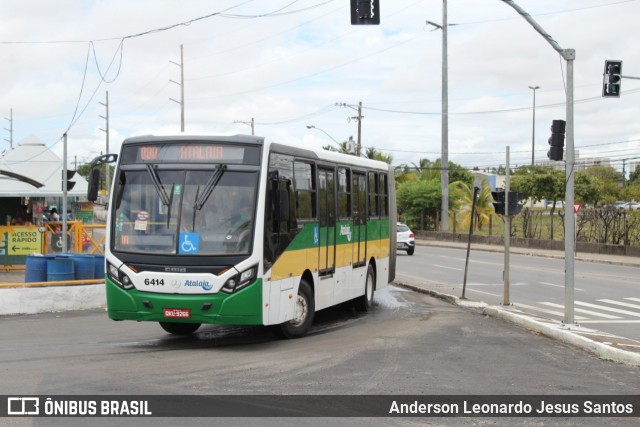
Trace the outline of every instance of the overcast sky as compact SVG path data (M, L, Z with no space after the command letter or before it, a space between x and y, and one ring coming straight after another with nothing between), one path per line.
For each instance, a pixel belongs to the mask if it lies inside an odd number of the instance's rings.
M0 152L9 149L9 110L13 109L13 146L32 133L62 157L61 137L67 130L69 161L83 163L105 150L106 91L109 95L110 152L117 152L123 138L140 134L180 133L180 105L169 98L180 100L180 74L180 46L184 45L185 133L251 134L248 122L254 117L256 135L315 148L334 143L326 134L341 142L357 136L356 105L363 102L362 144L393 155L393 165L417 163L420 158L437 159L441 156L441 87L442 33L425 22L442 23L442 0L381 0L381 26L350 26L349 0L101 0L3 0L0 4L0 111L2 122ZM532 163L533 85L536 89L535 160L546 160L550 125L553 119L565 119L566 62L512 7L500 0L448 0L449 159L468 168L504 165L506 146L510 146L512 166ZM617 169L640 157L640 80L622 79L621 98L601 98L604 59L623 59L623 75L640 77L640 0L516 0L517 4L526 11L565 49L574 49L575 145L580 156L608 157Z

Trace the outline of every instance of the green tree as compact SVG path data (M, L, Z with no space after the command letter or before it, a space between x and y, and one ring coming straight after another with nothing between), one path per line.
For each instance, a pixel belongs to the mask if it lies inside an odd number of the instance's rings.
M564 200L565 188L564 174L562 170L533 165L520 167L512 176L510 188L513 191L521 192L524 198L530 198L535 201L541 201L543 200L552 201L550 215L550 232L551 238L553 241L554 229L554 221L555 205L558 200Z
M640 167L636 167L635 170L630 173L628 183L633 185L634 184L640 184Z
M440 207L441 192L439 180L414 180L403 183L397 190L397 205L399 217L404 221L412 225L418 225L420 230L430 229L434 228L436 223L435 219Z
M610 166L592 166L581 172L590 177L597 179L601 186L602 190L600 200L601 204L609 204L621 199L621 194L622 174Z
M601 181L599 179L584 173L577 173L575 176L575 185L574 190L576 202L579 202L596 206L603 196L604 188Z

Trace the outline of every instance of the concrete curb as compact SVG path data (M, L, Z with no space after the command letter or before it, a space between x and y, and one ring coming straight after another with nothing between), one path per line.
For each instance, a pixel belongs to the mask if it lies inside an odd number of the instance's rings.
M568 327L560 323L545 323L537 320L528 315L515 313L495 306L490 306L483 309L484 314L501 319L525 328L531 330L538 332L548 337L573 346L581 348L598 356L603 359L634 366L640 366L640 354L613 348L610 346L587 338L574 332L587 332L591 330L577 326ZM612 338L621 338L611 335L609 336Z
M404 288L428 295L445 301L451 304L465 308L482 310L483 314L509 322L526 329L537 332L545 336L587 351L604 360L608 360L632 366L640 366L640 354L615 348L609 345L590 339L580 334L591 334L596 331L578 326L568 326L550 319L538 319L524 313L517 313L505 308L494 306L489 306L485 303L463 300L458 297L428 289L396 279L393 283ZM635 343L640 348L640 343L624 338L606 334L607 337L614 341L618 340ZM597 333L602 336L602 332Z

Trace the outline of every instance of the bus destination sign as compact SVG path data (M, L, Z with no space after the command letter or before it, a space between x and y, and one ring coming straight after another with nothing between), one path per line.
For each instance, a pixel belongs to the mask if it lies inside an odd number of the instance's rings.
M123 163L221 163L241 164L245 162L245 151L253 149L252 147L234 146L222 144L169 143L167 144L150 144L132 145L124 147L122 159Z

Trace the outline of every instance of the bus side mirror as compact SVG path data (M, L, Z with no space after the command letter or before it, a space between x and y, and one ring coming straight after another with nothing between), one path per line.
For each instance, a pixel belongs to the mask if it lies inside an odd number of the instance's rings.
M88 186L87 199L92 202L95 202L98 198L99 187L100 181L100 169L96 167L91 170L89 177Z
M289 221L289 193L286 188L279 188L278 193L279 194L278 201L277 213L278 217L278 221Z

